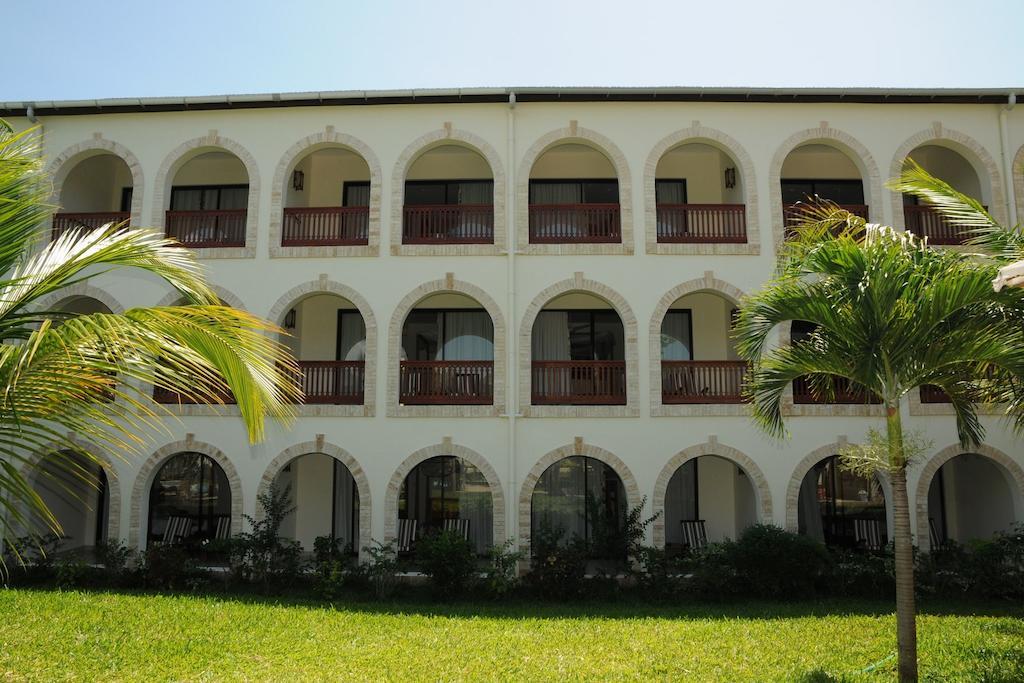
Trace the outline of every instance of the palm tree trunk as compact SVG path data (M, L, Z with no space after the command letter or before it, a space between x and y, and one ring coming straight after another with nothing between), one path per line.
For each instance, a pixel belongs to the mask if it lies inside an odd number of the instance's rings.
M914 565L906 475L906 460L904 450L901 418L898 404L887 408L887 434L889 443L893 499L895 562L897 636L899 680L904 683L918 681L916 618L914 587Z

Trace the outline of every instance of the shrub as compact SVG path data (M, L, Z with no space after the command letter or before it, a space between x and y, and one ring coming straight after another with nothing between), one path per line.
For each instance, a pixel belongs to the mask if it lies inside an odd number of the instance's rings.
M895 580L894 553L892 547L888 546L880 552L869 552L845 550L833 552L828 583L831 594L871 598L884 597L895 597Z
M640 547L648 527L656 520L660 513L645 519L641 517L646 500L645 496L638 505L628 511L624 520L618 519L609 509L588 493L586 499L589 517L592 521L592 530L589 552L592 557L602 559L624 560L634 558Z
M647 546L638 547L634 554L636 565L632 572L634 581L645 597L654 598L662 598L671 597L679 593L682 589L683 575L687 573L689 569L688 556L670 556L665 549Z
M350 575L352 582L363 582L369 585L377 599L384 599L392 595L397 584L398 561L395 541L384 544L371 538L371 544L362 548L367 560L356 567Z
M484 574L483 585L488 595L497 598L505 597L513 592L519 586L518 566L523 557L522 552L512 550L514 544L511 539L499 546L493 546L488 553L487 564Z
M155 544L146 549L143 555L142 564L140 569L145 585L154 588L171 590L184 586L199 573L193 559L183 547L176 545Z
M237 576L244 580L261 584L265 590L269 590L272 584L287 585L293 584L302 573L301 546L298 542L281 538L279 532L283 520L295 510L290 498L290 486L280 491L275 484L271 484L267 491L256 497L262 511L260 520L245 515L253 531L239 534L229 544L232 566Z
M972 543L967 572L972 591L984 597L1013 600L1018 601L1024 600L1024 525L1017 525L1012 531L997 534L990 540Z
M545 521L540 526L532 540L533 557L531 563L531 570L525 579L536 595L543 598L564 600L579 596L582 592L582 584L585 577L588 555L588 548L586 543L575 534L568 542L563 542L564 530L550 525Z
M90 578L94 578L92 568L85 563L80 557L67 557L56 560L55 567L55 585L61 589L69 589L83 586L90 583Z
M420 569L429 577L436 595L448 598L464 592L472 580L478 569L478 562L472 545L456 531L442 531L424 536L416 543L416 560Z
M730 547L731 560L740 580L746 588L745 592L751 596L765 598L790 598L805 597L815 593L828 569L829 559L827 551L822 544L808 537L785 531L773 525L758 524L747 528Z
M127 573L128 567L134 556L135 552L118 540L100 543L96 546L95 551L97 562L103 565L106 573L110 578L119 579Z

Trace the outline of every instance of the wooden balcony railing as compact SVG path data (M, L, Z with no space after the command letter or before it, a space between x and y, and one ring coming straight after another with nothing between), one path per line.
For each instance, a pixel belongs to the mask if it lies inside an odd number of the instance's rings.
M794 228L801 223L803 212L807 209L807 204L792 204L784 206L784 221L786 229L786 239L792 238ZM838 204L838 208L843 209L865 220L869 220L869 207L866 205L856 205Z
M158 387L154 387L153 396L156 402L162 404L170 404L193 405L199 403L192 398ZM222 399L222 403L227 404L235 404L234 396L227 392Z
M623 405L627 402L625 361L532 361L532 405Z
M863 390L854 388L848 380L838 377L834 378L834 394L833 399L829 401L812 393L810 383L806 377L800 377L793 381L793 404L877 404L881 402L878 397Z
M662 361L662 403L667 404L720 404L745 402L742 393L748 365L745 361Z
M962 244L971 237L969 229L955 225L933 207L928 205L904 205L905 228L919 237L927 237L930 244L941 245L958 245Z
M368 245L369 206L355 206L353 207L305 207L285 208L283 213L282 236L281 246L315 246Z
M305 404L363 405L364 397L365 375L365 361L298 361L301 376L301 386L305 396Z
M609 204L598 204L535 204L529 206L529 239L531 243L621 243L620 208L619 203Z
M403 244L491 244L494 240L494 206L489 204L460 204L458 205L408 205L404 207L403 220Z
M245 246L247 215L247 209L231 210L187 211L166 211L166 235L191 248L210 248L241 247Z
M939 404L950 403L950 398L940 387L933 385L922 385L920 388L920 399L921 403L932 404Z
M400 364L400 403L408 405L493 405L493 361L412 361L402 360Z
M745 215L745 204L658 204L657 209L657 242L662 243L743 243L747 242Z
M130 220L130 214L126 212L91 212L87 213L58 213L54 215L52 226L52 239L57 239L65 232L72 229L93 230L110 223L120 223Z

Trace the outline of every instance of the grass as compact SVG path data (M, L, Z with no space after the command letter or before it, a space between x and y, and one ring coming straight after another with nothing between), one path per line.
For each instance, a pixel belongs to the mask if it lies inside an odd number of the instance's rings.
M327 605L220 597L16 590L0 590L0 680L393 680L630 679L760 681L890 680L894 674L894 621L889 604L851 601L787 604L652 606L620 603L577 605L468 603L446 606L405 603ZM938 605L925 610L919 622L922 680L1024 681L1024 608Z

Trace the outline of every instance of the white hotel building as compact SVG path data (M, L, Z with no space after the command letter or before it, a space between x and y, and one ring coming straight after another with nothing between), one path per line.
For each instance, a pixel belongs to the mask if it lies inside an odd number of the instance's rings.
M770 439L753 424L739 394L743 369L728 339L732 310L771 275L789 204L815 192L879 222L927 234L935 245L955 245L960 236L932 212L884 188L909 157L988 206L995 218L1013 224L1024 214L1024 111L1006 91L526 89L325 93L0 104L0 115L22 129L34 121L43 129L48 166L54 175L55 229L120 220L164 230L196 250L223 301L281 324L303 369L307 400L290 429L271 423L266 441L251 447L233 406L179 405L175 396L158 396L176 416L143 456L101 453L103 486L90 505L55 502L71 546L118 538L137 548L173 535L187 541L243 529L243 514L256 515L258 494L274 479L290 484L297 509L284 531L311 549L314 537L331 535L354 547L394 538L415 519L418 535L453 519L479 548L512 539L528 551L532 530L543 518L586 536L597 507L616 516L639 503L661 515L649 531L651 544L682 547L699 519L711 541L735 536L752 522L770 522L839 545L876 546L892 528L887 482L836 471L835 452L881 423L879 408L850 395L824 406L797 384L785 401L789 439ZM924 432L933 447L908 475L916 543L985 538L1024 519L1024 448L996 413L985 416L986 444L966 453L957 443L953 412L940 393L924 391L903 404L907 426ZM48 305L89 312L176 303L167 286L137 273L120 271L56 295Z

